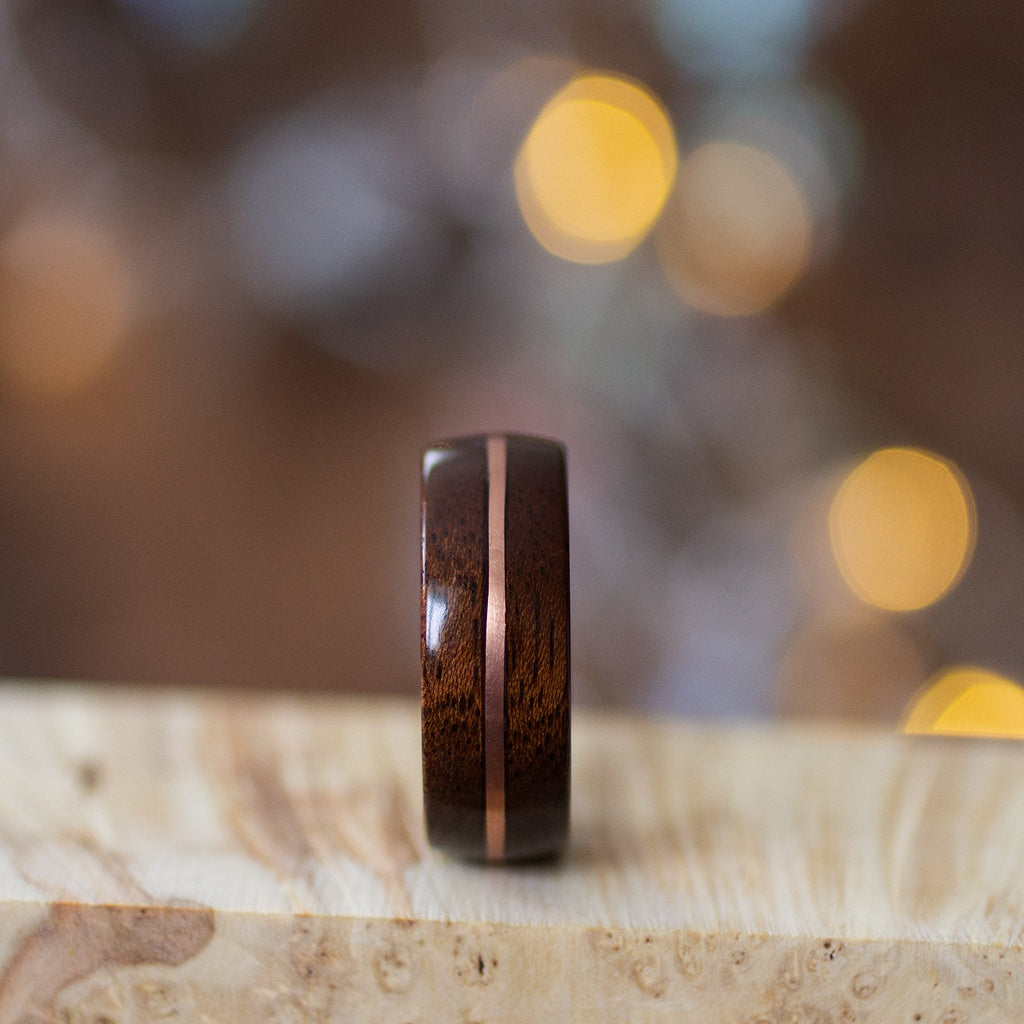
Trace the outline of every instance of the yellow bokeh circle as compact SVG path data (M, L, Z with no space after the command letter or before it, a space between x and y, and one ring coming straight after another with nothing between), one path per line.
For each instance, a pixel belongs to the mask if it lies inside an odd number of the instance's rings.
M957 583L970 561L975 541L975 509L967 482L952 463L934 454L913 448L887 448L870 455L845 478L830 508L829 523L833 553L847 585L866 603L889 610L909 611L925 607L940 599Z
M690 307L715 315L744 316L764 310L783 296L803 274L810 256L813 224L809 204L794 176L772 155L749 145L718 140L698 147L680 166L677 186L658 228L656 240L659 263L668 281Z
M903 721L903 730L909 733L933 733L951 735L1024 738L1024 688L1011 680L986 669L969 666L960 666L948 670L930 681L912 700Z
M648 233L659 215L673 181L678 158L672 127L664 108L650 92L632 80L605 74L590 74L577 77L545 104L525 138L515 162L514 175L517 200L525 222L540 244L559 257L581 263L604 263L625 257Z
M24 394L36 398L60 398L88 388L124 344L133 313L132 285L127 258L115 234L100 224L81 217L40 214L27 216L0 243L0 378Z

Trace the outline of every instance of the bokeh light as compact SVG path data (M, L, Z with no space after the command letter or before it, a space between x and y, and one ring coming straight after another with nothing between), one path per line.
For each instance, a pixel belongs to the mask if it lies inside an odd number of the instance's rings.
M967 482L952 464L934 454L911 448L888 448L873 453L847 476L832 504L828 518L834 556L848 585L865 602L887 610L908 611L926 607L941 598L956 584L970 561L975 539L974 501Z
M1008 678L986 669L970 666L959 666L946 671L931 681L911 701L903 722L904 732L1006 738L1024 738L1024 688Z
M823 264L838 240L849 211L848 205L862 174L862 143L853 113L840 96L824 88L795 80L768 84L748 82L712 91L688 119L688 134L695 150L700 144L724 141L745 145L774 157L794 182L807 209L812 227L810 262Z
M589 74L575 78L546 104L529 130L515 162L516 195L526 223L541 245L559 257L581 263L603 263L623 258L647 235L663 207L675 174L677 157L673 130L665 110L651 94L637 83L613 75Z
M551 95L566 85L581 70L577 62L567 57L523 53L493 46L447 53L431 67L423 83L420 101L423 114L427 148L441 178L447 202L469 221L493 221L496 209L504 210L508 203L508 168L513 164L526 132Z
M841 616L825 615L811 619L787 638L779 663L777 678L777 710L784 715L846 719L894 721L899 718L910 695L918 689L927 675L925 659L914 637L905 627L904 621L858 604L850 613Z
M393 164L414 166L420 151L383 116L379 125L357 110L314 104L268 126L260 135L241 146L234 156L228 186L233 243L240 275L260 302L280 312L310 319L364 300L376 290L400 285L405 297L422 296L446 250L440 230L424 210L426 184L416 168L398 174Z
M746 0L655 0L654 13L663 43L688 69L709 77L759 75L789 71L800 61L811 39L811 16L809 0L762 0L754 4Z
M133 311L132 291L125 257L111 232L91 221L76 217L38 214L23 220L0 244L0 371L9 385L30 397L59 397L80 391L93 381L123 344Z
M808 203L793 175L774 156L753 146L729 141L715 141L702 145L680 165L677 187L666 208L656 239L659 261L666 277L687 304L706 313L736 316L759 312L778 300L800 277L807 265L812 241L812 219Z

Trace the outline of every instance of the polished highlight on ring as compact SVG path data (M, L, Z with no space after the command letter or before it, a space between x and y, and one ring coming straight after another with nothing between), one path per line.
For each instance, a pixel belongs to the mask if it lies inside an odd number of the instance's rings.
M505 759L504 740L505 718L505 652L506 642L505 567L505 523L507 464L507 442L503 436L488 436L487 441L488 506L488 572L485 643L484 728L486 815L486 851L488 860L503 860L505 848Z

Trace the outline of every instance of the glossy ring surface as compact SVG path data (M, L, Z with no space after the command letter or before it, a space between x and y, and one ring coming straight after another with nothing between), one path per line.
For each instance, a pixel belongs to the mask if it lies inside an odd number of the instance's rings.
M461 857L500 862L558 854L564 846L568 830L570 721L568 528L565 451L556 441L501 433L442 442L427 448L423 457L421 615L423 782L428 836L432 844Z

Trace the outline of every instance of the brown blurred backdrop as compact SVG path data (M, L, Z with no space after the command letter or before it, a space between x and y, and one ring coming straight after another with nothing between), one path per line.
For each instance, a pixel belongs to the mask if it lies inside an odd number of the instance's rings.
M0 675L411 693L418 691L418 453L441 435L507 428L556 435L569 443L573 541L574 663L581 700L708 715L821 714L897 720L916 688L946 666L969 662L1024 680L1022 474L1024 240L1024 12L1009 4L786 0L569 0L510 8L496 3L330 4L283 0L15 0L0 17ZM528 225L512 169L532 124L574 74L626 75L656 98L673 129L680 165L663 211L622 256L596 264L543 248ZM973 495L974 535L954 585L919 608L891 608L845 585L828 511L848 470L874 448L923 447L955 467Z

